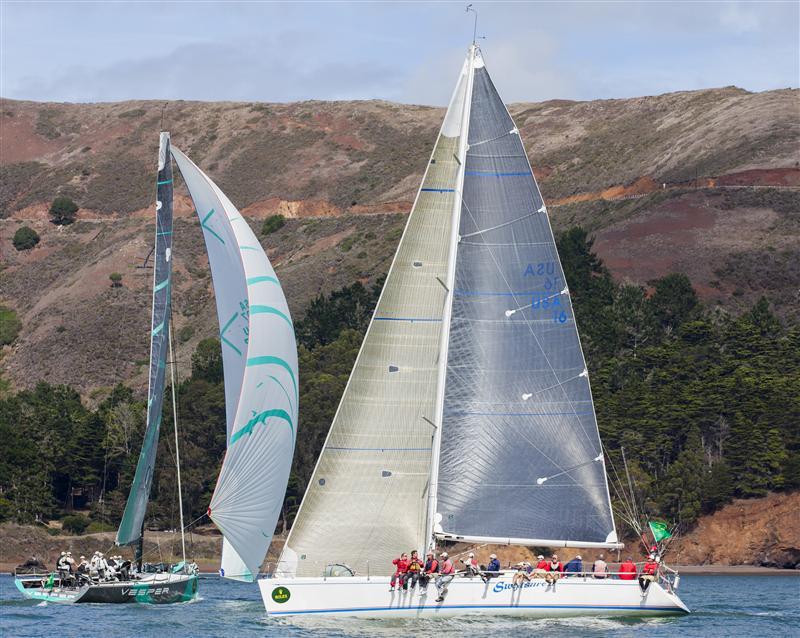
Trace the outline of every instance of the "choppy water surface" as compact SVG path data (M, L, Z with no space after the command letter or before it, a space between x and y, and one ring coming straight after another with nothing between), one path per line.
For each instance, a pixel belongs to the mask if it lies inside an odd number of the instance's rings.
M466 636L620 636L645 637L678 636L682 638L751 635L759 638L800 636L800 577L790 575L762 576L718 576L684 575L681 582L680 595L693 612L690 616L655 619L629 619L583 618L552 620L532 620L470 616L448 619L412 620L408 619L378 620L306 618L294 621L287 619L274 620L267 617L255 586L224 581L216 577L202 578L200 582L200 598L189 603L161 606L133 605L62 605L23 600L17 591L10 576L0 576L0 635L25 637L56 636L60 638L95 636L136 636L166 638L219 636L321 636L344 637L375 636L459 637Z

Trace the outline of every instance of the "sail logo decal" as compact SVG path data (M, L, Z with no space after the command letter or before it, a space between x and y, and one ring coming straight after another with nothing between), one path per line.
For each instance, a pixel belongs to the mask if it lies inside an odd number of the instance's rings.
M285 587L280 586L273 589L271 594L272 600L280 605L289 601L291 595L289 590Z

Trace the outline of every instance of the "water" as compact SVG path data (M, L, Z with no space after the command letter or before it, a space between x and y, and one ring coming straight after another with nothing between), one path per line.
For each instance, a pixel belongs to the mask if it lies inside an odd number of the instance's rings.
M748 635L760 638L800 636L800 577L789 575L761 576L720 576L684 575L681 582L680 595L693 612L690 616L647 619L628 619L582 618L554 620L534 620L465 616L459 618L414 620L406 619L380 620L305 618L293 621L286 619L274 620L266 616L256 586L224 581L216 577L202 578L200 582L200 598L189 603L161 606L135 605L59 605L24 600L16 589L10 576L0 576L0 635L26 637L55 636L62 638L153 636L159 638L203 637L210 636L318 637L405 636L429 637L496 636L599 637L614 636L647 638L672 636L709 638Z

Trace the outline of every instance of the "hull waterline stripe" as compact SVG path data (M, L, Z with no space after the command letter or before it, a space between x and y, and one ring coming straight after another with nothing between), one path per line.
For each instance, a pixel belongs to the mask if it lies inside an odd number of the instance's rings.
M493 413L495 412L479 412L457 411L446 412L448 416L510 416L514 417L519 416L585 416L593 414L592 412L567 412L545 413L513 412Z
M427 192L448 193L455 192L455 189L439 188L421 188L420 191L423 192Z
M670 612L683 614L688 613L679 607L654 607L599 605L439 605L435 606L379 607L345 608L341 608L295 611L268 611L268 615L295 615L329 613L345 613L379 611L401 611L410 612L429 611L433 612L443 609L567 609L596 610L624 610L648 612Z

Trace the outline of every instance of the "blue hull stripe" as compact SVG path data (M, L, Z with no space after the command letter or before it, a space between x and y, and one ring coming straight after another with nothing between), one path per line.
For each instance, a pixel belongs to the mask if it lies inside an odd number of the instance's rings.
M435 188L420 188L421 192L429 192L446 193L455 192L455 189Z
M683 614L687 612L676 606L672 607L611 606L593 605L437 605L435 606L382 607L341 608L295 611L268 611L269 615L293 615L327 613L345 613L379 611L435 611L443 609L565 609L588 610L621 610L651 612L670 612Z
M450 416L580 416L594 414L591 412L567 412L545 413L512 412L495 413L491 412L479 412L457 411L449 411L445 413Z
M339 447L329 446L325 448L329 450L348 451L382 451L380 452L389 451L429 451L431 448L422 448L418 447L404 448L400 447L390 448L365 447L361 448L357 447Z

